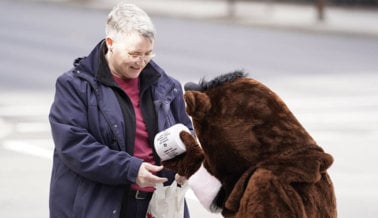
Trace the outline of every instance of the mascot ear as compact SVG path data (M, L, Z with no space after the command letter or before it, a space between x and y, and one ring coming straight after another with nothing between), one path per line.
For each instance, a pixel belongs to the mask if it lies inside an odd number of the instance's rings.
M204 93L197 91L186 91L184 95L184 98L187 105L186 108L187 113L195 119L202 119L210 109L211 107L211 103L209 97Z

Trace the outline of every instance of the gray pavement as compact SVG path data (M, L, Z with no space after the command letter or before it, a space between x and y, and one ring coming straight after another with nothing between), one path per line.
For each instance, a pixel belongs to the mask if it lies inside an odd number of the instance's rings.
M232 24L236 24L278 29L297 30L314 32L319 33L327 33L360 36L378 37L378 8L372 9L345 8L326 6L324 11L325 17L324 21L319 21L317 11L315 5L305 5L282 3L267 0L264 2L242 1L236 1L233 7L234 13L233 17L228 16L230 7L227 0L131 0L128 2L136 4L145 10L151 15L156 15L185 18L198 19L205 19L217 22L226 22ZM85 7L108 10L121 0L45 0Z

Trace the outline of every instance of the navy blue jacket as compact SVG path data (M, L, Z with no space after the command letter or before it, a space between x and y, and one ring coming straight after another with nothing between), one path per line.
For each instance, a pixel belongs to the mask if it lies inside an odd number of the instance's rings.
M128 140L126 132L129 124L124 118L121 107L114 89L114 85L105 84L98 76L101 56L102 40L89 55L76 63L74 68L57 78L55 98L50 111L49 118L51 126L53 139L55 144L52 173L50 188L50 217L68 217L87 218L99 217L103 218L112 217L119 217L121 208L123 194L129 187L130 183L135 183L138 171L143 160L136 158L127 152ZM148 88L151 92L153 102L152 106L157 120L157 132L165 129L177 123L182 123L192 130L192 124L185 111L182 88L180 83L166 74L155 62L151 61L141 73L142 76L147 71L155 75L155 79ZM174 173L162 174L172 181Z

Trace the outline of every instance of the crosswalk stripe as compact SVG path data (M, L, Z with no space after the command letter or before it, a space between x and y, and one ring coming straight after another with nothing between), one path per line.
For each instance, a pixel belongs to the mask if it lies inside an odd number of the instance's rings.
M50 160L52 160L52 154L53 150L51 149L44 148L40 146L36 145L34 145L26 140L6 140L2 143L3 148L13 151L26 154L35 156ZM52 144L51 140L37 140L45 145L47 143Z

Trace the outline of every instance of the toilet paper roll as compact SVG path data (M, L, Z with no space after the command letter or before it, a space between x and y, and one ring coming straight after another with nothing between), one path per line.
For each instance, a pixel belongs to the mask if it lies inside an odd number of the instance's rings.
M185 144L181 141L180 136L180 132L182 131L186 131L190 133L190 131L185 125L181 124L175 124L169 128L159 133L155 136L154 142L154 146L157 153L161 159L163 161L171 159L185 152L186 150Z

